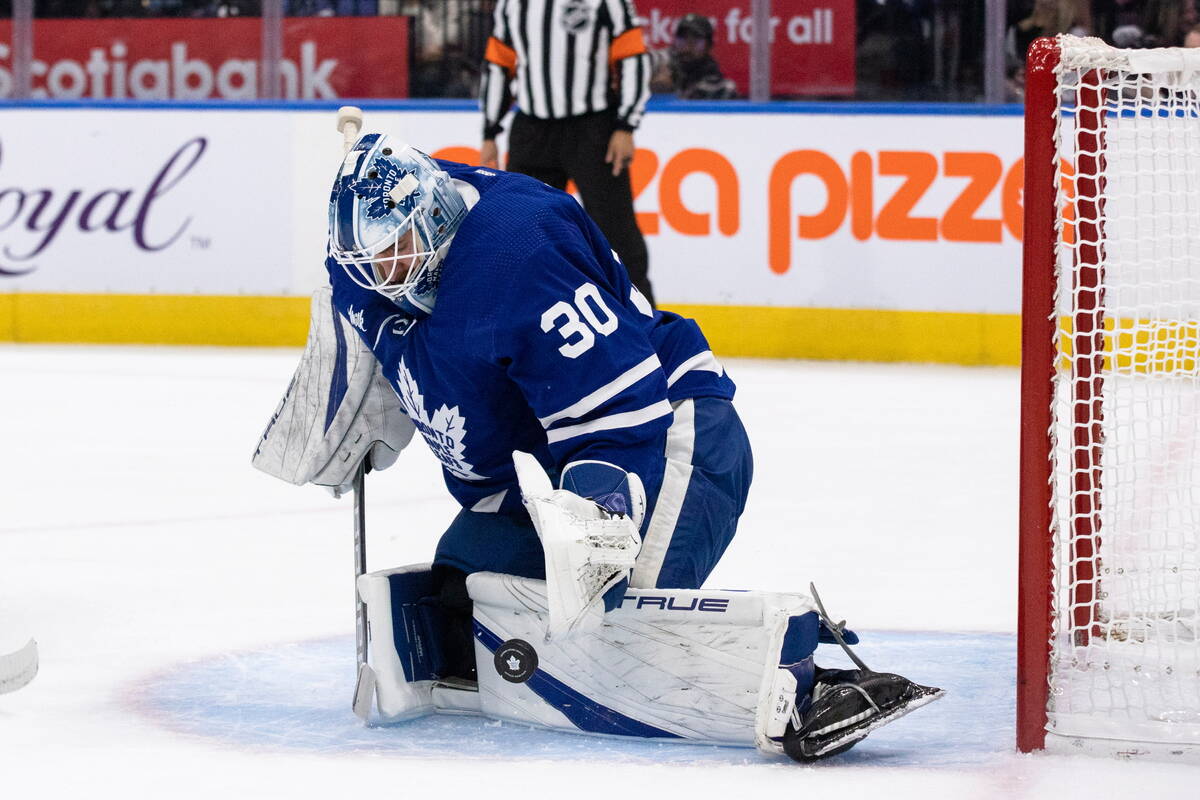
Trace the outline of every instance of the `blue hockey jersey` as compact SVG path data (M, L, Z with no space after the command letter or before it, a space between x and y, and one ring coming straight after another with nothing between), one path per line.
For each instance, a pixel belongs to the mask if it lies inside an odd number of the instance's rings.
M444 260L435 311L425 319L410 318L387 299L354 283L334 260L327 259L335 307L350 321L376 356L405 409L443 466L446 485L464 509L513 513L522 507L511 455L515 449L533 453L553 476L577 460L600 460L639 474L652 508L664 472L666 432L672 421L672 402L697 397L732 398L735 387L713 355L697 323L672 313L653 310L637 291L598 228L573 198L526 176L439 161L448 174L477 188L480 198L463 220Z

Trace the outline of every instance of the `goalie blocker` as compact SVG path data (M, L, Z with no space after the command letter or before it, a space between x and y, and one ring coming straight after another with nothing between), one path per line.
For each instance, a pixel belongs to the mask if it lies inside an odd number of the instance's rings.
M493 573L477 573L466 577L477 682L464 678L455 657L456 609L448 608L439 576L426 564L367 574L359 578L358 591L367 606L378 715L382 723L395 723L432 713L468 713L563 731L750 747L807 761L845 751L872 730L939 697L943 693L897 676L861 670L822 670L813 663L818 641L857 640L853 634L830 625L807 595L725 591L629 589L616 609L597 616L596 624L571 635L547 638L550 610L543 581Z

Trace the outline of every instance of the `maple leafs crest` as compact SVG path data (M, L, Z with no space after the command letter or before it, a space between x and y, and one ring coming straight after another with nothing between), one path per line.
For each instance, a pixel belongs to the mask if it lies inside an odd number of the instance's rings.
M350 184L350 189L363 200L367 200L366 215L368 219L377 219L392 213L393 209L388 207L389 193L404 177L412 173L395 162L384 158L375 158L369 176L373 173L375 177L361 178ZM417 188L398 202L396 206L405 216L412 211L421 194L421 189Z
M424 399L411 373L401 358L398 369L398 395L401 403L408 415L415 420L428 421L424 408Z
M412 374L401 358L397 373L397 393L402 405L421 433L431 450L448 472L464 480L481 480L487 477L474 472L474 466L465 460L465 438L466 434L465 419L459 412L459 406L451 408L444 404L430 417L426 411L424 398Z
M457 476L466 480L479 479L483 477L473 472L473 466L465 461L465 420L459 412L458 406L451 408L444 405L433 414L429 424L431 429L439 435L439 447L436 453L449 471Z

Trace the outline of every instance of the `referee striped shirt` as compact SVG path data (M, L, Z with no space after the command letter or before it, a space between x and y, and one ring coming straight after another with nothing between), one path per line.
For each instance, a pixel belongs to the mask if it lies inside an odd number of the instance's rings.
M484 116L484 139L492 139L501 129L500 121L512 105L514 84L517 104L524 113L542 119L560 119L616 108L619 129L634 130L640 123L648 96L651 65L632 0L498 0L494 11L493 30L487 45L479 98Z

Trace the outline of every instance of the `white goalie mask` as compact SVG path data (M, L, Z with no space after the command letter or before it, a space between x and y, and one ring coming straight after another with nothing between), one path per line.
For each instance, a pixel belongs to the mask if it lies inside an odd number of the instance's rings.
M356 284L381 294L406 311L420 318L432 313L440 279L442 261L454 235L467 212L467 206L449 176L429 156L407 144L376 132L360 137L344 159L332 189L329 208L330 253Z

